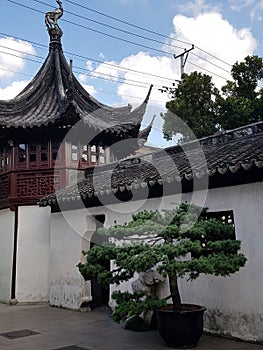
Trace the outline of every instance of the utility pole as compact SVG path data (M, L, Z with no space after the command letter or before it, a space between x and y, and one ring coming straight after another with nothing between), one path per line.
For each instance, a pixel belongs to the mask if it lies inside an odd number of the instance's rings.
M180 64L181 70L181 79L184 72L184 68L190 51L194 49L194 45L192 43L192 46L189 50L185 49L184 52L176 56L177 55L173 55L174 57L174 59L176 59L180 57L181 61L181 66ZM175 87L174 89L175 83L172 83L172 86L174 87L161 86L163 87L158 89L158 90L163 93L165 92L168 95L169 99L171 97L169 96L174 94ZM175 79L176 82L180 82L180 80L177 80ZM186 58L185 56L186 54Z
M184 68L190 51L194 49L194 45L193 44L191 48L187 50L185 48L184 52L178 55L174 55L174 59L176 59L180 57L181 62L180 66L181 70L181 79L184 72ZM186 58L185 56L186 54Z

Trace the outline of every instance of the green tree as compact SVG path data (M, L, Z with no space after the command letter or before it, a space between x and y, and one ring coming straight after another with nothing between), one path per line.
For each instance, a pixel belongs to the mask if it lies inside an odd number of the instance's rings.
M231 68L232 81L227 81L226 85L222 87L221 91L217 90L212 82L212 77L205 74L195 72L188 75L184 74L177 88L171 90L172 95L172 99L166 103L167 112L162 115L164 120L163 131L164 137L168 140L178 133L183 134L182 141L187 141L189 138L189 132L184 128L180 128L174 115L176 115L184 121L198 138L210 135L221 129L232 129L255 122L263 120L263 90L257 88L259 82L263 77L263 63L262 58L255 56L247 56L242 63L236 62Z
M189 75L184 74L177 87L172 92L172 99L166 103L167 112L162 115L164 120L163 131L164 137L168 140L172 138L175 135L179 133L183 135L182 140L186 141L190 139L191 135L183 124L177 122L175 115L182 119L194 133L197 138L217 132L216 123L216 107L215 100L219 93L212 82L212 78L208 75L196 72L194 72Z
M192 281L202 274L209 274L217 276L228 276L234 273L246 264L246 257L239 251L241 242L235 239L233 225L216 219L210 219L207 215L207 209L202 209L196 206L183 203L175 209L159 211L144 211L134 215L129 223L100 229L100 233L124 243L121 245L95 246L85 253L86 263L78 265L80 271L86 281L96 277L101 284L118 283L130 280L136 272L144 272L148 270L157 268L160 274L168 278L170 290L166 298L160 299L156 296L140 293L116 292L112 297L117 301L117 306L114 311L113 320L117 322L128 316L139 315L143 312L153 310L166 304L166 299L171 298L174 309L181 309L183 305L178 286L178 278L185 276ZM107 260L115 260L115 268L109 271L105 268Z
M263 60L257 56L247 56L244 61L240 63L236 62L233 66L231 72L234 81L228 81L226 85L221 88L222 94L217 98L218 112L218 122L223 129L233 129L241 126L260 121L263 119L263 101L262 97L263 93L262 89L257 89L258 83L263 77Z
M258 94L256 90L258 83L263 77L263 65L262 58L255 55L253 56L247 56L244 61L240 63L236 62L232 67L231 74L235 82L232 86L233 93L240 97L248 98L252 100L256 98Z

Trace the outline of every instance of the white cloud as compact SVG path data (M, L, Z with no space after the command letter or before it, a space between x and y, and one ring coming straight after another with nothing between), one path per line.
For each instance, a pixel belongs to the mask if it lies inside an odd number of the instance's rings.
M250 17L253 22L255 20L262 21L263 17L262 18L263 1L263 0L262 0L258 2L252 7L252 8L250 12Z
M93 62L91 60L87 60L86 63L86 69L88 69L90 71L94 70L93 69Z
M176 15L173 20L175 34L170 35L174 40L178 39L187 42L195 44L196 48L190 53L189 58L186 64L186 72L197 70L210 75L214 73L230 80L230 74L225 71L230 72L232 65L237 61L243 61L246 56L253 54L256 47L256 41L251 32L248 28L243 28L238 30L231 25L219 12L202 13L195 17L188 17L181 15ZM226 81L214 75L214 83L220 87ZM225 64L221 61L217 60L215 56L230 64L230 66ZM191 64L192 63L209 71L201 70L197 67ZM214 57L204 52L211 53ZM175 40L173 44L179 44ZM216 67L221 66L223 69ZM205 51L197 49L200 48Z
M97 78L101 78L100 77L106 80L113 81L118 81L118 79L120 76L120 74L117 63L114 61L105 61L105 62L101 64L92 72L92 76Z
M133 0L116 0L116 2L122 5L138 5L138 3L141 4L147 4L148 2L148 0L135 0L137 1Z
M190 15L195 16L196 16L201 13L212 12L219 12L220 10L221 5L220 4L216 4L206 3L206 1L204 0L196 0L192 1L189 1L185 3L182 5L177 5L177 4L172 6L173 8L177 8L180 13L192 14Z
M231 78L230 71L233 64L237 61L243 61L246 56L252 54L256 47L256 41L248 28L243 28L239 30L233 27L220 13L213 11L199 14L192 17L188 17L181 15L175 16L173 21L174 27L174 32L171 36L173 44L178 45L174 40L176 39L195 44L196 48L190 54L186 64L185 71L189 73L196 70L211 75L215 73L226 79L222 79L214 75L213 78L214 83L219 87L225 84L227 79ZM162 86L172 86L172 81L168 79L179 79L180 75L180 61L174 60L173 56L154 57L144 52L140 52L136 54L126 57L118 64L119 68L112 69L112 74L120 76L124 78L125 82L118 85L118 93L124 103L131 102L134 108L145 98L150 84L155 85L150 98L150 102L163 108L169 97L164 93L162 93L157 89ZM146 125L150 120L153 114L147 112L144 121ZM160 131L159 141L161 139L161 128L162 122L159 117L156 122ZM96 70L100 72L104 71L106 65L100 65ZM170 46L171 53L180 54L182 51L175 52ZM217 60L216 57L230 64L229 65ZM202 68L207 70L203 70L189 63L190 62ZM145 75L134 72L138 71L146 73ZM123 67L131 70L122 71ZM216 65L219 66L226 70L219 69ZM153 75L157 75L164 78L159 78ZM146 87L137 87L142 84ZM196 47L202 48L203 52ZM203 2L199 0L199 5ZM167 51L168 45L165 48ZM210 52L213 56L209 55Z
M225 78L229 79L232 64L237 61L241 61L248 55L252 55L256 47L256 41L248 28L237 29L219 13L217 8L213 7L202 0L191 1L186 3L185 10L191 11L191 16L177 15L173 19L174 31L169 42L165 47L166 51L169 48L171 52L171 56L151 56L143 51L125 58L121 62L111 61L106 61L95 68L89 60L86 65L87 69L91 70L93 78L100 77L107 79L112 82L118 82L118 87L117 92L122 100L122 104L132 103L134 108L146 97L150 84L155 85L149 101L163 108L169 97L164 93L162 94L158 89L164 86L172 87L172 82L180 77L180 61L174 59L172 54L180 54L182 50L169 47L168 44L173 43L179 45L175 40L181 40L195 45L195 49L190 53L186 63L185 71L189 73L196 70L210 75L212 74L191 64L192 63L211 72L216 73ZM5 59L4 66L5 68L17 70L22 68L24 64L23 55L12 62L9 56L0 54L0 68L3 64L1 60ZM89 74L80 74L79 78L83 85L91 95L95 95L96 91L93 85L86 85L90 78ZM9 88L12 92L19 83L17 82L5 89L0 90L0 98L3 99L13 97L7 93ZM214 76L214 83L219 87L227 82L224 79ZM214 56L230 64L228 66L205 52L211 53ZM17 47L20 43L10 38L10 43ZM216 65L222 66L226 71L219 69ZM147 124L152 116L152 112L147 119ZM16 92L21 91L22 87L20 85ZM28 50L33 50L29 45ZM263 1L257 3L263 5ZM124 79L121 83L119 78ZM204 51L197 49L201 47ZM102 53L99 57L104 57Z
M87 80L87 74L83 73L84 74L78 74L78 78L81 83L85 84Z
M240 11L245 8L254 4L254 0L229 0L229 2L231 10L236 11Z
M144 99L151 84L153 84L154 88L151 95L151 100L156 102L164 106L167 100L167 95L161 93L158 89L164 86L172 86L173 79L178 79L178 70L171 59L167 57L154 57L144 52L140 52L137 54L125 58L120 62L119 67L131 69L126 71L123 76L127 83L121 84L118 88L118 93L126 103L126 101L132 102L136 105L142 102L138 98Z
M174 28L174 32L171 36L170 44L178 45L176 39L195 44L196 48L191 52L186 63L185 72L189 73L196 70L209 75L213 75L213 82L219 87L225 84L227 79L231 78L230 71L233 64L237 61L243 61L246 56L252 54L256 47L256 41L248 28L236 29L219 13L213 12L199 14L195 17L188 17L181 15L176 15L173 20ZM158 90L161 86L172 87L172 79L179 79L180 75L180 60L174 60L173 56L154 57L144 52L140 52L135 55L132 55L125 58L118 64L115 62L107 62L98 66L94 73L103 75L105 72L111 76L121 77L126 80L118 86L118 93L124 102L132 102L135 106L141 102L146 95L150 84L155 85L151 95L151 101L157 101L160 105L164 106L169 97ZM169 49L172 53L179 54L183 52L179 50L175 53L175 49L166 45L165 50ZM110 67L105 64L110 63L119 67ZM223 62L216 59L216 57L230 64L227 65ZM204 51L198 50L199 46ZM124 72L122 68L128 68ZM217 76L218 75L224 78L223 79ZM137 73L142 72L146 74ZM210 52L213 56L209 55Z
M229 2L231 10L239 12L242 10L243 11L247 11L249 14L251 20L253 21L257 20L258 21L262 21L263 19L262 11L263 7L263 0L258 1L252 0L229 0Z
M20 93L29 82L30 81L15 81L10 85L5 88L0 88L0 100L6 100L14 98L14 97Z
M19 40L14 39L10 37L6 38L0 38L0 78L8 78L14 75L17 71L22 71L25 66L25 62L24 57L28 54L34 54L35 52L34 48L29 43Z
M82 85L89 94L93 96L96 94L96 90L94 86L92 85L82 84Z

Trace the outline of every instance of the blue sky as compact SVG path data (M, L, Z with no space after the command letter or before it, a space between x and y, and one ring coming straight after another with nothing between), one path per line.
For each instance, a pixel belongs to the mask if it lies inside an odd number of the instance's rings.
M73 58L73 72L93 96L102 102L111 105L125 105L130 102L135 108L146 95L150 84L154 85L150 103L143 122L143 127L149 123L154 113L157 117L150 138L151 144L168 145L162 140L160 111L165 110L165 103L169 98L158 90L163 86L172 86L173 81L180 78L180 59L175 60L172 54L179 55L193 44L195 48L189 54L184 70L189 73L195 70L212 75L214 83L219 87L225 84L226 80L230 78L230 71L233 63L242 61L247 55L256 54L263 57L262 23L263 17L263 1L245 0L206 1L202 0L189 1L155 0L63 0L64 15L58 22L64 33L62 40L63 49L67 60ZM57 7L56 0L1 0L0 24L0 99L8 99L16 95L38 71L48 53L49 38L44 22L44 13ZM122 22L133 23L134 27Z

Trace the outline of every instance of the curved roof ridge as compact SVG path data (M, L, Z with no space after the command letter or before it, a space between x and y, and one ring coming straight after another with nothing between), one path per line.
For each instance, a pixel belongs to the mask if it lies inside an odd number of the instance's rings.
M152 129L153 124L156 117L156 115L154 115L150 123L147 127L143 129L139 132L139 136L138 137L142 144L144 144L147 140Z
M55 50L55 67L56 83L57 83L56 85L60 102L64 103L66 99L66 94L64 89L62 75L60 61L60 55L57 47Z
M62 30L54 24L54 27L47 28L50 38L49 53L46 59L36 75L16 97L10 100L4 101L0 101L0 127L5 128L16 127L31 128L35 126L39 127L51 123L53 124L59 120L63 123L64 117L67 112L67 108L72 106L76 115L75 121L79 119L85 119L85 121L92 129L101 131L109 128L110 132L125 133L131 132L132 136L138 136L140 126L151 92L153 86L151 85L144 101L136 108L132 110L131 104L121 107L112 107L100 102L89 94L74 75L72 71L72 63L70 66L63 53L61 42L61 38L63 34ZM54 106L51 110L45 106L51 101Z

